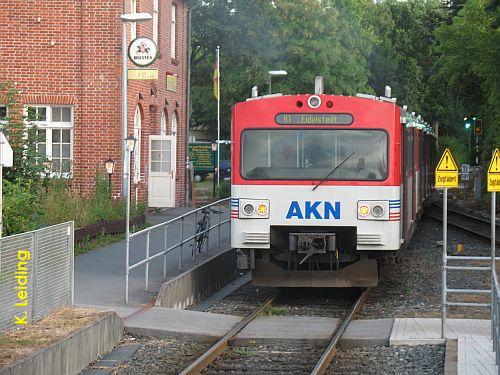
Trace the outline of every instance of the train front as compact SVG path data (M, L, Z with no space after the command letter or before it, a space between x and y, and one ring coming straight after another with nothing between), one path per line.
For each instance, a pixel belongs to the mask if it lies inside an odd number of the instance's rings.
M240 262L252 270L253 284L261 286L298 287L336 287L375 286L378 281L377 257L384 253L398 251L401 243L401 187L400 142L401 138L400 109L392 103L370 99L329 95L278 96L251 99L233 106L232 133L232 170L231 235L232 247L239 249Z

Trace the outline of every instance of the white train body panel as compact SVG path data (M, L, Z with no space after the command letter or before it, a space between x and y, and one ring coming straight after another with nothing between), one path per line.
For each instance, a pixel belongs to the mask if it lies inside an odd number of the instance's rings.
M292 226L311 227L312 232L319 227L357 227L357 250L372 251L395 251L401 247L402 239L402 207L401 186L320 186L313 192L313 185L232 185L231 215L231 244L233 248L248 249L270 249L270 226ZM242 211L246 199L269 200L269 218L244 218ZM376 201L384 207L384 215L379 219L358 219L358 205L360 201Z

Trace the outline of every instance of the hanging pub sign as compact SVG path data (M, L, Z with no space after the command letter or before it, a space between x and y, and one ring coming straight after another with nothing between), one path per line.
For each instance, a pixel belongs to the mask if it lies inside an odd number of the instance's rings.
M157 59L158 49L156 43L152 39L145 37L138 37L132 41L129 45L128 51L129 59L136 65L141 67L145 67L150 65Z

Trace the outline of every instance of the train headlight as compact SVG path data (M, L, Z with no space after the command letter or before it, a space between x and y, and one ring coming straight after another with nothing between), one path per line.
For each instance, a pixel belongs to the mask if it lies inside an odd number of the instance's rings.
M314 95L314 96L309 97L308 102L309 107L313 109L319 108L319 107L321 104L321 100L319 96Z
M364 201L358 201L357 208L357 216L358 220L386 221L390 219L390 213L396 213L396 205L397 204L393 203L394 209L390 207L389 201L371 200ZM397 209L399 213L399 205Z
M260 204L257 209L258 214L261 215L266 215L268 211L268 207L264 204Z
M245 215L250 216L255 213L255 208L253 204L249 203L248 203L243 206L243 213L244 211Z
M374 217L379 218L383 216L384 212L384 208L380 205L374 205L372 208L372 213Z
M269 200L265 199L256 199L240 198L238 205L238 219L268 219L270 215L270 204Z
M368 216L368 215L370 211L369 207L366 205L360 205L358 209L358 212L359 216L364 217Z

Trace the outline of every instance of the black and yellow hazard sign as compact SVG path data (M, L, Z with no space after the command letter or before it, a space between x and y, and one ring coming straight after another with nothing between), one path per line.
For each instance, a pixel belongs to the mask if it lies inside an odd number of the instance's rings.
M488 192L500 192L500 153L498 147L494 153L488 170L487 179L487 186Z
M447 147L440 159L435 171L435 187L439 188L458 187L458 168L456 163L450 151Z

